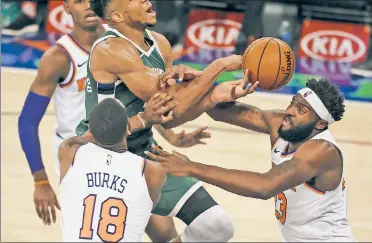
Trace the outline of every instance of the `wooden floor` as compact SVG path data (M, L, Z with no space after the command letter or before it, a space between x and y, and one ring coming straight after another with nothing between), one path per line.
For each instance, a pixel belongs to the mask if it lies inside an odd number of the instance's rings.
M37 216L33 205L33 185L32 178L19 142L17 128L17 120L30 84L35 75L31 73L7 71L3 69L1 75L1 226L1 241L60 241L59 225L44 226ZM332 131L344 154L345 166L346 186L348 190L348 210L349 220L355 237L360 241L372 241L372 212L371 208L372 196L372 161L371 157L372 145L372 104L347 103L345 117L342 121L332 125ZM209 125L212 136L207 145L186 149L178 149L193 160L225 167L263 172L271 167L269 137L225 124L221 124L213 121L208 116L203 116L181 127L189 131L202 125ZM241 197L224 191L218 188L208 185L207 189L232 217L236 228L236 234L232 241L280 241L279 232L273 210L273 199L265 201ZM54 174L53 153L53 129L55 122L53 107L50 106L46 115L42 121L39 128L43 158L49 174L57 188ZM263 95L257 93L245 98L243 102L249 102L261 108L285 108L289 102L291 96ZM171 148L163 139L159 138L159 143L167 149ZM176 219L177 230L182 231L184 224ZM143 240L149 240L146 235Z

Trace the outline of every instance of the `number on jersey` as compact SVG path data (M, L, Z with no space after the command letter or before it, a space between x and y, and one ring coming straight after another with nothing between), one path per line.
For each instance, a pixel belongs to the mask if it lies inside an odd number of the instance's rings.
M100 212L100 219L98 223L97 234L103 242L117 242L121 240L124 236L125 226L127 214L127 207L124 201L121 199L111 197L101 203ZM82 226L80 230L80 239L93 239L93 230L92 226L96 199L96 194L91 194L84 199L84 206L83 221Z
M282 192L275 196L275 217L284 225L286 221L286 217L287 203L287 199L284 193ZM277 201L280 200L279 208L277 210Z

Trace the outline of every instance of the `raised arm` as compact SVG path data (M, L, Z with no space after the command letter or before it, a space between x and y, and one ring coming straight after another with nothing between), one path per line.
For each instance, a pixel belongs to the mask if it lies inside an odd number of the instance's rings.
M292 159L274 167L266 173L261 173L221 168L221 167L207 165L190 161L187 157L178 153L170 154L162 151L157 148L158 155L146 153L153 159L162 163L168 173L178 176L191 176L236 194L248 197L263 199L268 199L276 195L281 192L306 182L312 178L330 170L340 167L341 163L341 158L336 148L329 143L323 140L311 140L300 147L296 152Z
M222 103L207 112L210 117L216 121L222 122L234 125L258 132L263 133L270 134L273 140L277 137L277 131L284 118L285 114L285 110L262 110L254 106L242 103L235 101L237 102Z
M102 83L111 83L119 78L123 81L130 90L137 96L143 100L146 101L160 89L160 79L167 74L160 75L144 65L136 49L124 39L115 38L113 39L108 39L106 43L100 43L96 48L92 56L92 71L96 80ZM180 103L174 110L174 116L179 117L190 107L200 100L209 90L217 78L223 71L230 70L234 70L240 68L241 62L241 57L237 56L230 56L230 57L218 59L210 64L204 71L202 75L191 82L182 82L172 86L166 87L165 92L173 96L175 100ZM108 61L102 62L103 58ZM108 73L111 74L110 78Z

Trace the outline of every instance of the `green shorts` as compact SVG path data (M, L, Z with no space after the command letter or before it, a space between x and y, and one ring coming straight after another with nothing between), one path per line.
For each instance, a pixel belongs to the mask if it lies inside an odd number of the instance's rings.
M175 217L178 213L187 200L193 195L196 190L203 186L203 182L191 177L176 177L171 175L167 175L167 180L164 186L161 193L161 197L158 203L155 207L151 213L164 216L170 216Z
M151 213L163 216L170 216L175 217L185 203L194 193L196 191L201 187L202 187L204 183L192 177L178 177L167 174L167 180L162 188L161 197L158 203ZM151 148L147 148L143 150L147 150L155 153ZM148 159L147 155L143 155L144 157ZM156 141L153 142L157 145Z

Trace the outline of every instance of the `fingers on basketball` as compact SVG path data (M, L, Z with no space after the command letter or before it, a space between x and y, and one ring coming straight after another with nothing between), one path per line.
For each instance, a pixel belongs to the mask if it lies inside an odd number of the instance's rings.
M296 60L292 49L283 41L279 39L271 37L266 37L254 41L245 51L243 57L243 65L242 63L243 70L249 69L251 71L249 75L251 83L258 81L260 82L258 88L262 90L269 91L276 90L286 85L291 79L294 72Z

